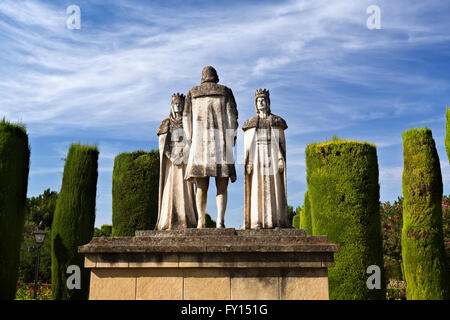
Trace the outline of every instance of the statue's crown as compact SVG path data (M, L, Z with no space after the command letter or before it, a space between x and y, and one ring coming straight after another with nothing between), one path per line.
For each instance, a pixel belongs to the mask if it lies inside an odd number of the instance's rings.
M260 89L262 88L255 90L255 98L260 97L264 97L268 98L270 97L269 90L265 89Z
M184 102L185 98L184 94L182 93L174 93L172 96L172 101L177 100L182 101L180 102Z

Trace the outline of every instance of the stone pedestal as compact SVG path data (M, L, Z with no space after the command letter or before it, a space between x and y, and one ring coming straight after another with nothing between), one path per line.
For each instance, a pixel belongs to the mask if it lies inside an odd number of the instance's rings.
M334 266L333 253L338 251L338 246L329 242L326 236L306 236L305 231L300 229L236 230L232 228L225 229L189 229L169 231L137 231L135 237L94 238L89 244L79 247L79 252L85 254L85 268L91 268L90 299L183 299L190 300L289 299L301 300L306 299L328 299L328 275L327 268Z

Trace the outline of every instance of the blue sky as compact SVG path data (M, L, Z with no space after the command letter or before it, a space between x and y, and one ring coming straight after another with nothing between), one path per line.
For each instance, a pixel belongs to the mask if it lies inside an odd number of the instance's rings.
M221 83L233 89L238 107L240 125L254 114L254 91L258 88L270 89L272 112L285 118L289 127L286 132L287 145L288 203L294 206L301 205L306 187L305 148L307 144L337 137L376 143L380 170L381 201L392 201L401 195L402 155L402 132L410 128L427 126L432 129L441 161L445 195L450 193L450 169L444 145L446 105L450 105L450 35L450 2L437 0L423 1L412 4L408 1L345 0L265 1L50 1L20 1L0 0L0 116L27 124L31 148L31 161L28 196L38 195L48 188L59 191L62 178L63 160L72 142L97 143L100 150L96 226L112 222L111 185L114 157L120 153L157 148L156 130L160 122L169 115L171 93L186 92L200 82L202 66L211 65L217 69ZM225 220L226 226L240 228L243 220L242 130L238 129L238 182L229 185L229 201ZM373 3L381 8L381 30L369 30L365 24L369 16L365 10ZM81 30L69 30L66 25L68 5L78 5L81 10ZM207 211L216 218L215 185L211 182Z

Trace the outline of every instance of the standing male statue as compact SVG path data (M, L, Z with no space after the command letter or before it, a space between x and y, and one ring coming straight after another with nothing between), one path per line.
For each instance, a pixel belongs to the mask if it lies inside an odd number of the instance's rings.
M260 89L255 92L256 115L243 123L244 137L245 192L245 214L244 229L255 229L280 227L285 228L290 226L287 214L286 171L286 142L284 132L287 127L285 120L278 116L271 113L269 91L265 89Z
M195 181L197 185L196 200L198 215L198 228L205 228L205 216L208 190L210 177L215 177L217 192L216 198L217 208L217 228L224 228L224 217L227 201L228 178L233 183L236 179L233 149L235 143L238 124L238 114L235 100L231 89L218 84L219 80L216 70L212 66L203 67L201 85L193 88L187 93L183 116L183 125L187 138L192 143L187 165L185 178L189 181Z
M170 117L162 121L157 133L159 137L160 165L159 197L158 218L156 225L156 230L191 228L197 227L197 213L195 205L195 194L193 184L184 179L186 168L187 157L189 153L189 145L187 142L183 128L182 115L185 98L183 94L172 94L171 110Z

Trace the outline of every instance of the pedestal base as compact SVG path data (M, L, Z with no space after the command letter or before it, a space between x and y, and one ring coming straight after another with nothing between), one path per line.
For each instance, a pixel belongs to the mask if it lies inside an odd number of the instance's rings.
M304 230L290 229L256 230L214 229L188 229L171 231L137 231L135 237L95 238L88 244L79 248L79 252L85 254L85 268L91 268L90 299L148 299L225 300L292 299L296 300L311 299L328 299L328 276L327 268L333 266L333 253L338 251L338 247L330 243L325 236L306 236Z

